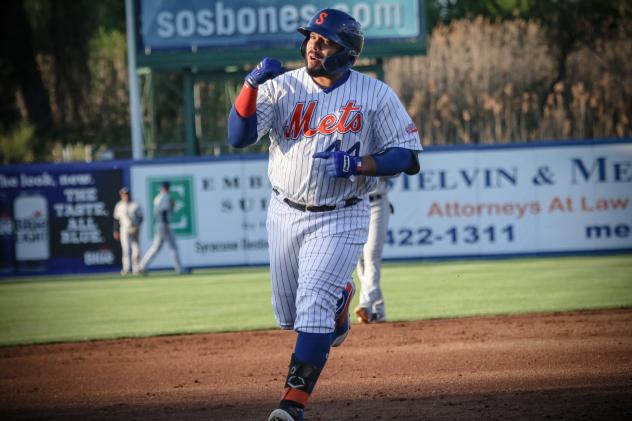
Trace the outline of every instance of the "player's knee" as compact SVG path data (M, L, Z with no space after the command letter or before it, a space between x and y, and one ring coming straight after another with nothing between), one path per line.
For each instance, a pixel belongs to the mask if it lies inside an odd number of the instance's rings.
M310 333L328 333L334 331L337 298L336 294L326 289L321 289L304 294L299 294L297 300L297 312L295 328Z

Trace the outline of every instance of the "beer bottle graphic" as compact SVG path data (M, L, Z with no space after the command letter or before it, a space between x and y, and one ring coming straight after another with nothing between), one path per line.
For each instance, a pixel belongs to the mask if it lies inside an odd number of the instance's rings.
M14 269L14 231L12 213L12 207L8 195L0 192L0 273L11 273Z
M42 271L46 269L50 255L48 203L46 197L34 191L34 193L24 193L17 197L14 202L15 234L15 256L18 267L21 271Z

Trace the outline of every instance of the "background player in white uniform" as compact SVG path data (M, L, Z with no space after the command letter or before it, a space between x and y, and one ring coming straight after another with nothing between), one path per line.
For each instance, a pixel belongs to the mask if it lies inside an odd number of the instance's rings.
M360 282L359 303L354 312L361 323L377 323L386 321L386 312L383 294L380 286L382 257L383 249L388 229L389 216L392 208L388 198L388 177L380 177L376 188L369 193L370 211L370 221L368 237L357 265L356 270Z
M114 238L120 241L122 250L122 269L121 274L126 275L130 273L130 269L136 274L140 272L140 253L139 238L140 226L143 220L143 214L139 204L131 200L131 196L129 190L124 187L119 190L120 201L116 205L113 212L114 222ZM130 263L130 250L131 252L131 266Z
M162 183L160 193L154 198L153 205L154 217L155 221L154 226L154 239L152 244L145 254L141 263L141 271L145 273L147 267L151 261L160 250L164 242L166 242L171 252L175 271L179 274L186 273L181 264L175 238L170 226L170 222L173 210L174 203L169 194L170 183L166 181Z
M286 73L278 60L266 58L248 75L229 117L227 138L234 147L246 147L268 133L270 140L268 173L273 188L267 218L272 285L272 302L276 320L280 327L297 331L297 338L280 405L270 415L269 420L302 421L304 408L328 357L330 346L340 346L349 331L349 303L353 294L352 274L367 237L369 218L368 194L376 185L378 176L393 175L404 170L410 174L418 172L417 151L421 149L417 130L393 91L383 83L351 70L363 47L363 35L358 22L346 13L332 9L322 9L299 31L306 36L300 50L307 66Z

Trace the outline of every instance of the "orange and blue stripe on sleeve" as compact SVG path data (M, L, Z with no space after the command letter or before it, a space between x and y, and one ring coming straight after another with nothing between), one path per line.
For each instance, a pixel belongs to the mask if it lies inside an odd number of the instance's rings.
M230 111L228 122L228 140L231 145L236 148L242 148L256 143L257 139L257 122L256 111L257 89L251 87L248 83L244 83L239 95Z
M252 87L249 83L245 82L243 85L239 95L236 100L234 105L237 112L241 117L247 118L255 114L256 114L256 104L258 89Z

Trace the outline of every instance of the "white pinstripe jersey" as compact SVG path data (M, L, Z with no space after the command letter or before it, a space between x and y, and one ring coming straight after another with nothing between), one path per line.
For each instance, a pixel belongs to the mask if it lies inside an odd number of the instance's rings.
M356 176L352 179L327 176L325 169L325 160L312 158L314 153L328 150L339 149L361 156L377 153L391 147L400 147L418 151L422 149L417 129L396 95L387 84L352 70L347 80L332 90L325 90L314 82L304 67L283 74L259 86L257 101L257 134L259 138L269 133L271 143L269 153L269 177L272 185L290 199L296 202L313 205L335 205L349 198L364 196L376 186L377 177Z

